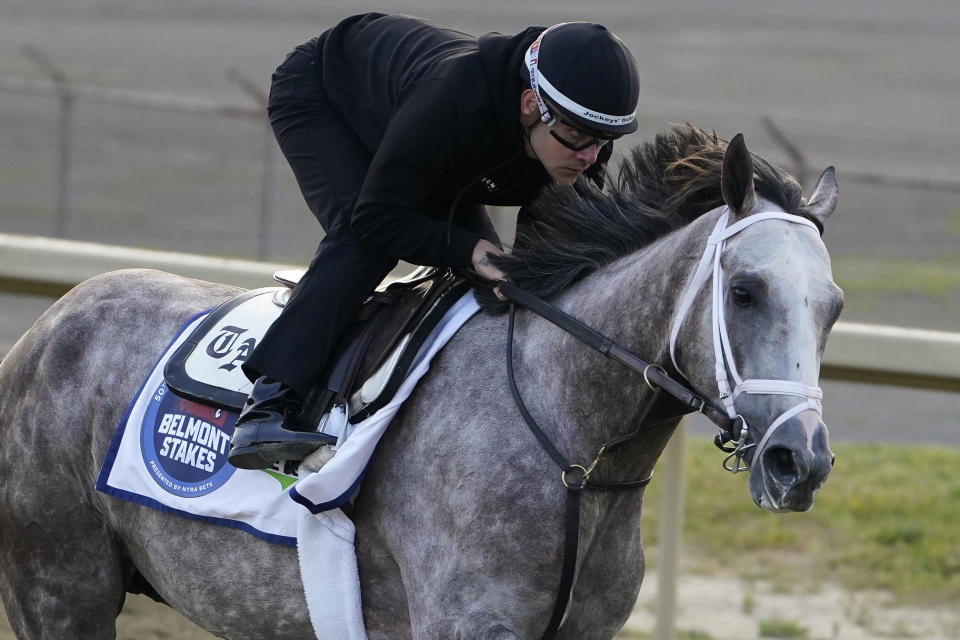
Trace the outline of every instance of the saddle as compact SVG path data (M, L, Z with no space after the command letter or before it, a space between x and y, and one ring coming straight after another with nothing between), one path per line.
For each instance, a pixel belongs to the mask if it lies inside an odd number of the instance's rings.
M389 402L402 382L420 348L451 306L469 290L471 284L448 269L420 268L403 278L384 281L365 302L340 341L319 384L306 397L303 406L303 423L316 426L317 430L335 437L343 430L342 418L356 425ZM282 286L249 291L223 303L209 313L182 345L174 352L163 370L168 388L181 397L228 411L240 412L251 386L240 367L272 323L278 316L304 271L293 270L275 273L274 277ZM339 412L341 424L327 424L333 408Z

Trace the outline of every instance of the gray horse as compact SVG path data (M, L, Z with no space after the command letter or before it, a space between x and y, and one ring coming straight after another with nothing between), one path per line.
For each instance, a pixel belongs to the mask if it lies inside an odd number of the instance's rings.
M19 341L0 365L0 591L12 626L20 639L112 638L126 591L147 581L166 603L211 633L231 639L303 638L312 636L293 549L264 542L239 531L182 518L96 493L94 483L121 414L170 338L187 318L238 293L233 288L151 271L120 271L86 280L53 305ZM371 639L541 638L556 603L562 557L565 491L557 467L525 427L506 380L507 317L492 302L449 342L384 436L355 504L356 539L366 631ZM694 128L678 128L635 150L607 190L555 188L524 219L514 252L504 263L512 279L674 375L681 371L698 394L719 402L710 280L693 281L709 234L724 213L732 226L760 211L784 211L823 223L836 204L836 182L829 168L807 201L794 180L748 152L738 136L729 144ZM828 255L814 226L776 218L746 227L723 244L720 308L731 367L751 381L785 381L786 388L735 394L735 410L749 426L739 454L751 469L750 494L756 503L771 511L807 509L833 462L818 410L792 411L803 389L816 387L824 341L842 306L842 293L832 282ZM522 310L517 313L513 358L519 390L531 413L559 450L576 463L590 463L599 444L642 426L642 436L602 458L592 476L603 483L647 477L680 418L669 406L646 413L654 393L641 377L602 357L542 318ZM584 492L575 579L570 604L557 638L611 638L624 624L635 602L645 569L639 524L643 490ZM682 318L674 322L689 283L693 290Z

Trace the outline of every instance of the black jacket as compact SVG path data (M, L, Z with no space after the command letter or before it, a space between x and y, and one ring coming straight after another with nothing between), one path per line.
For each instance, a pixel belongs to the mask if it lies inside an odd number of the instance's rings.
M533 26L513 36L490 34L478 38L415 18L371 13L346 19L316 39L324 88L329 98L374 157L352 216L353 233L394 257L425 265L470 267L472 251L480 236L453 226L448 235L445 213L455 202L500 205L525 205L551 180L540 163L525 156L519 113L524 51L544 28ZM598 165L604 164L610 157L610 144L603 149Z

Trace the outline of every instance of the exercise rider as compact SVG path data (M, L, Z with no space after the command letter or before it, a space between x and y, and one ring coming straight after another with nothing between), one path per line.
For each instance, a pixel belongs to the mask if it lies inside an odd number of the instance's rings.
M281 313L243 367L254 386L235 428L228 461L239 468L265 468L280 460L304 458L317 444L312 425L299 424L300 401L320 379L335 342L365 299L401 259L419 265L473 269L493 282L504 275L486 259L502 249L483 205L525 206L549 183L572 184L585 177L599 183L612 149L611 141L634 131L639 85L636 63L624 43L601 25L579 22L528 28L515 35L488 34L478 38L416 18L372 13L352 17L292 51L273 75L267 112L277 140L294 173L309 208L326 232L308 269Z

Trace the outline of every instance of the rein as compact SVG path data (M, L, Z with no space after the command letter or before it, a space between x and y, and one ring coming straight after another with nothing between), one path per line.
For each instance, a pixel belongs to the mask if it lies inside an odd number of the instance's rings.
M548 640L553 638L563 621L569 602L574 580L579 541L581 495L584 490L620 490L645 487L652 478L652 474L645 478L623 482L597 483L590 476L605 454L617 447L639 437L644 420L661 392L665 391L683 404L690 411L701 411L722 428L732 431L734 423L720 410L686 387L669 377L659 365L649 364L610 339L548 303L511 283L504 281L499 284L501 292L512 301L509 314L507 346L506 350L508 381L515 402L528 427L540 444L561 470L561 481L567 490L565 514L565 538L561 576L557 599L550 621L542 638ZM597 351L612 358L641 375L654 393L654 400L648 404L635 431L612 439L601 446L592 462L586 465L571 463L556 447L536 422L523 401L516 382L513 360L514 327L517 303L554 324Z
M650 388L656 391L664 391L682 404L690 412L700 412L720 428L732 436L738 436L738 419L729 417L726 411L669 376L660 365L648 363L611 339L547 302L508 281L501 281L498 285L502 293L513 302L520 305L557 326L588 346L641 375ZM511 321L513 313L511 309Z
M611 483L596 483L589 477L607 451L640 436L639 430L609 441L600 447L592 463L588 465L572 464L555 446L533 418L522 399L516 381L513 363L513 344L516 304L511 303L509 316L507 349L507 368L509 385L516 404L528 427L544 449L561 469L561 481L567 490L565 514L565 532L562 568L556 603L542 640L549 640L554 637L564 619L569 602L574 580L579 543L581 500L582 491L591 489L614 490L640 488L646 486L652 478L652 474L648 477L632 481ZM543 304L547 304L510 284L511 293L504 290L505 283L500 283L501 291L513 301L517 291L522 292L519 297L528 296ZM654 403L650 403L644 413L644 419ZM562 313L552 307L558 313Z

